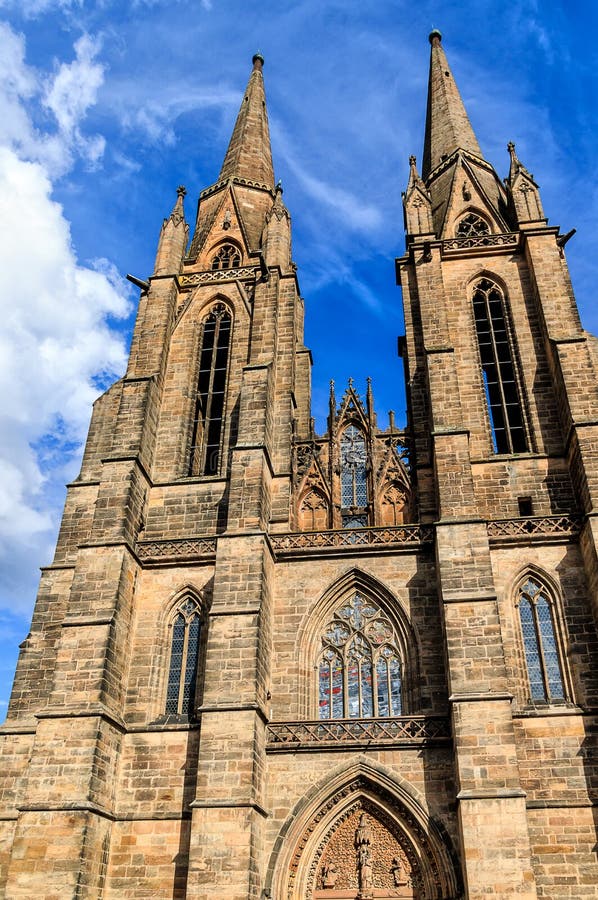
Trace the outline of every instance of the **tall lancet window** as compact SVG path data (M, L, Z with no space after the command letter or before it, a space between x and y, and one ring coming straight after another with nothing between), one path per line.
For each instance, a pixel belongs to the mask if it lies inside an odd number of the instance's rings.
M224 304L218 304L212 308L202 325L202 331L198 383L192 432L189 475L214 475L218 473L220 464L228 362L232 322L230 313Z
M340 443L341 469L341 493L342 523L344 528L355 528L368 526L369 520L368 512L367 463L366 441L363 434L355 425L349 425L343 432Z
M485 389L491 427L494 452L504 454L527 452L528 446L523 417L522 405L507 322L505 315L503 294L496 284L487 279L482 279L476 284L473 294L473 307Z
M397 716L401 714L401 659L393 626L382 610L374 603L357 591L338 608L321 637L321 649L318 665L319 719L331 719Z
M192 716L195 709L200 648L201 612L194 598L187 597L176 608L171 625L170 658L165 710L166 714L174 714Z
M531 700L547 702L564 699L565 695L561 665L557 641L556 631L554 601L550 593L536 578L528 577L521 588L517 599L526 661Z

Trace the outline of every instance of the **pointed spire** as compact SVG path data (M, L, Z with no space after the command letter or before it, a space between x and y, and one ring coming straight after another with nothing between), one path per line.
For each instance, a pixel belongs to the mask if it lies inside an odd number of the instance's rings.
M425 191L425 185L417 169L417 162L415 154L409 157L409 179L407 189L408 194L413 188L417 186L421 188Z
M283 189L280 180L275 187L275 198L271 208L266 216L266 221L262 238L262 246L267 266L278 266L283 272L287 271L291 263L291 243L290 216L282 200Z
M335 387L335 382L331 378L330 383L329 404L328 427L329 431L331 431L335 420L337 408L336 400Z
M409 235L433 234L433 227L430 195L417 169L416 158L413 154L409 159L410 170L409 179L406 191L403 197L406 230Z
M219 177L219 182L234 176L274 187L274 179L262 68L264 61L263 56L258 52L253 57L253 68L237 118L229 145Z
M372 387L372 379L368 376L366 380L367 384L366 397L366 403L367 415L371 426L375 428L376 422L376 416L374 408L374 401Z
M510 169L506 184L518 225L532 222L545 221L543 209L538 186L532 175L518 159L514 143L510 141L507 146L510 157Z
M154 275L167 274L175 274L179 272L188 240L189 228L185 220L184 205L184 198L187 192L184 186L180 185L177 189L177 199L169 217L164 219L159 239L154 269Z
M434 29L430 35L431 51L425 138L422 172L425 181L443 159L449 156L457 149L468 151L477 156L483 157L466 112L460 93L454 80L445 54L441 44L441 33Z

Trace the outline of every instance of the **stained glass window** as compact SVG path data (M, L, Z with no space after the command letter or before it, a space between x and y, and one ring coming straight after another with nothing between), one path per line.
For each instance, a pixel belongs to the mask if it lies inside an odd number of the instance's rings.
M194 712L198 669L200 638L200 610L193 599L187 598L178 606L171 628L171 647L166 699L166 714L190 715Z
M349 425L343 433L340 443L341 469L341 507L345 510L366 509L368 505L367 472L366 465L367 461L366 442L363 434L355 425ZM367 512L359 514L343 514L342 518L343 526L351 528L367 526L369 522Z
M487 279L482 279L475 287L473 295L473 308L483 376L485 394L490 418L494 451L498 453L520 453L528 450L521 402L503 303L503 295L497 286Z
M223 244L213 258L211 266L212 270L219 270L237 267L240 265L241 259L240 253L238 248L231 244Z
M521 588L518 600L520 619L531 699L535 701L549 701L565 699L564 686L556 638L554 615L554 605L552 599L540 582L530 577Z
M321 637L321 649L318 668L319 702L319 719L384 717L401 715L401 660L394 629L389 619L379 607L359 592L355 593L337 609Z
M214 475L218 473L220 459L229 349L232 321L228 309L222 304L216 304L203 322L196 403L192 432L189 475Z

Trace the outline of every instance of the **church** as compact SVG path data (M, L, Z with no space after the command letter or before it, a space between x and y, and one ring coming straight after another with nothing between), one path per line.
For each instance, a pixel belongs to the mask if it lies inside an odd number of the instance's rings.
M454 900L598 898L597 830L598 808L598 346L581 324L564 258L567 238L545 218L539 186L509 142L503 181L478 144L437 31L432 31L424 157L411 159L403 201L406 241L397 238L396 279L402 290L406 334L399 339L407 392L407 424L378 427L372 385L362 397L352 384L331 390L326 432L316 434L310 408L310 350L304 345L302 296L291 252L291 221L272 163L261 54L257 53L220 173L200 194L196 223L188 228L183 186L161 228L153 273L145 280L130 276L141 292L127 372L96 401L79 477L69 487L54 561L44 568L30 632L22 646L7 720L0 730L0 896L12 900L143 900Z

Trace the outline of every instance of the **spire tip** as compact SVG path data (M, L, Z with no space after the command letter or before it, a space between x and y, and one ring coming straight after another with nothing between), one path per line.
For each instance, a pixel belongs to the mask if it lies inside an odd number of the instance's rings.
M261 70L264 64L264 58L259 49L252 57L253 68L256 69Z
M433 29L429 35L429 40L431 45L434 46L435 43L440 45L442 38L442 33L437 29Z

